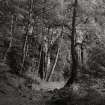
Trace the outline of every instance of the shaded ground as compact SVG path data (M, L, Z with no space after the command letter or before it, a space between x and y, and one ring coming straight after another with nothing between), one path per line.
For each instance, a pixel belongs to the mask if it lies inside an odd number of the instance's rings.
M64 83L65 82L50 82L48 83L44 81L40 81L40 83L36 79L36 83L35 80L32 86L34 88L30 88L30 82L25 80L24 78L20 78L15 75L13 75L8 72L7 71L3 73L2 71L3 69L0 71L0 105L105 105L105 89L104 82L102 83L101 84L102 80L94 80L93 81L93 85L91 85L89 88L89 84L85 83L85 82L73 84L70 88L60 88L63 87ZM91 83L92 83L92 81L90 81ZM95 82L97 83L95 84L94 84ZM58 88L58 89L54 89L57 88ZM97 82L98 81L98 84Z
M75 85L70 88L66 88L56 89L49 91L41 89L42 90L33 90L33 91L29 89L24 89L20 91L19 90L12 87L8 85L3 86L5 87L0 87L0 105L105 105L105 97L104 97L105 95L101 94L101 92L100 92L95 89L90 89L82 87L78 87L80 86L77 84L73 84ZM103 91L102 93L104 93Z

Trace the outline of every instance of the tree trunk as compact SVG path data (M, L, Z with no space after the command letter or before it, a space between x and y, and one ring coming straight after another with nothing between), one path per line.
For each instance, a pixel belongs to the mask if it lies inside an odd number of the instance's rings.
M23 71L24 67L25 58L27 53L27 48L28 36L28 26L27 28L25 38L25 40L23 48L23 56L22 61L21 72Z
M23 55L21 68L20 73L22 73L24 69L24 64L26 56L28 52L28 38L29 34L32 34L33 30L31 22L32 22L32 14L33 4L33 0L30 0L29 3L29 9L28 20L26 26L26 30L25 39L23 47ZM31 28L30 29L30 27L31 27Z
M59 54L59 53L61 46L61 39L63 35L63 25L62 28L60 35L61 38L59 38L58 47L57 53L54 64L48 75L46 79L46 81L49 81L55 69L57 62ZM49 64L49 66L50 66L50 65Z
M82 74L81 76L81 72L83 64L83 57L82 48L82 44L81 43L77 45L75 49L76 49L77 57L77 77L78 79L81 78Z
M7 50L5 54L4 55L4 62L6 59L6 57L12 46L13 39L14 29L14 15L12 15L11 18L11 29L10 34L11 32L10 41L10 42Z
M50 62L51 64L50 59L50 47L49 49L50 43L50 37L46 37L45 46L45 50L46 48L45 53L46 51L45 62L46 62L45 73L44 72L45 76L44 74L44 80L46 80L47 76L47 71L49 71L50 67ZM49 28L48 26L47 35L49 35L50 30L50 26Z
M47 56L47 65L46 63L47 66L45 74L45 81L47 77L47 73L50 69L51 60L50 59L50 53L48 51Z
M56 56L54 64L47 77L46 81L49 81L55 69L57 62L59 54L60 48L59 46L58 48L57 55Z
M40 57L39 64L39 68L38 73L41 79L45 78L44 77L44 73L45 65L45 52L43 50L43 46L41 44L40 53Z
M71 73L71 77L70 77L65 85L65 87L68 87L72 84L77 80L77 64L78 66L77 61L77 55L75 47L75 30L76 32L75 25L76 19L77 5L77 0L75 0L73 12L72 23L72 27L71 40L71 54L72 60Z

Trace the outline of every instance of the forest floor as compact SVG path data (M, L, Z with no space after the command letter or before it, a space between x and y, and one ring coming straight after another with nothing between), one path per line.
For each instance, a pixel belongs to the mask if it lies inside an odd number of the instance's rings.
M70 88L63 88L64 84L64 82L49 82L41 81L40 84L38 83L32 85L33 88L30 88L28 85L28 88L26 87L24 83L24 79L18 77L7 72L4 72L0 71L0 105L105 105L105 88L104 83L101 82L105 80L96 79L92 81L94 82L92 83L98 82L95 84L91 85L91 87L89 87L89 84L84 82L78 83L73 84Z
M53 83L46 84L46 89L45 86L43 87L39 90L32 90L27 88L23 89L25 88L19 90L18 88L12 87L12 85L5 83L0 83L0 105L105 105L105 89L101 89L94 87L90 89L90 88L88 89L83 87L79 87L79 85L77 84L73 84L75 85L71 87L73 88L68 88L54 89L54 86L51 90L51 87L49 88ZM55 83L54 84L56 88L57 84L59 86L61 86L61 84Z
M55 81L53 85L53 83L45 83L44 85L42 84L38 86L37 86L36 90L34 86L34 90L27 88L23 88L19 89L19 87L13 86L13 83L11 86L11 83L8 83L4 81L5 82L1 82L0 85L0 105L46 105L45 103L49 100L50 100L53 94L53 92L52 94L54 88L57 86L61 86L62 82L61 84L59 83L55 83ZM52 89L51 87L52 85Z

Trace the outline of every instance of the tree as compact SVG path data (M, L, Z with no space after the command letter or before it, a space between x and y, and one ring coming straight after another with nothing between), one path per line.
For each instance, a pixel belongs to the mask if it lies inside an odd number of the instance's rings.
M60 41L61 43L61 39L63 36L63 25L62 28L60 35L60 38L58 40L58 45L56 57L52 68L49 73L46 79L46 81L50 81L49 80L51 77L55 69L57 63L60 50L61 46L60 43L61 45Z
M77 6L77 0L75 0L73 13L72 22L72 27L71 40L71 49L72 63L71 72L71 76L67 82L65 86L70 86L75 80L76 82L77 76L77 64L78 66L77 61L77 53L75 49L75 30L76 32L75 27L76 18Z

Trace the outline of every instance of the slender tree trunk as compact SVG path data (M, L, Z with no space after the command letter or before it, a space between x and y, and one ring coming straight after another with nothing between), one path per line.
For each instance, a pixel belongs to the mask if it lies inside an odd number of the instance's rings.
M26 52L27 48L28 36L28 26L27 28L25 38L25 40L23 48L23 56L22 61L21 72L23 71L24 67L24 63L26 56L27 50Z
M52 68L49 73L48 77L47 77L46 81L49 81L55 69L58 59L60 48L59 46L58 48L57 55L56 56L54 64Z
M76 30L75 25L76 19L77 5L77 0L75 0L73 12L72 23L72 27L71 40L71 54L72 60L71 73L71 77L70 77L65 85L65 88L67 86L68 87L69 86L77 80L77 64L78 66L77 61L77 54L75 48L75 32Z
M33 0L30 0L29 3L29 9L30 7L29 11L28 20L26 26L26 30L25 39L23 47L23 55L21 68L20 73L22 73L24 69L24 65L25 59L27 55L28 51L28 38L29 34L32 34L33 27L32 29L32 31L30 27L33 25L31 24L32 18L32 14L33 4Z
M58 48L57 53L54 64L48 75L46 79L46 81L49 81L55 69L57 63L60 50L61 46L61 39L63 35L63 25L62 28L60 35L61 38L59 38Z
M50 53L48 51L47 56L47 62L46 66L47 66L45 73L45 81L47 77L47 73L50 69L51 60L50 59Z
M12 46L13 39L14 29L14 15L12 15L11 18L11 28L10 35L11 33L9 46L5 54L4 55L4 62L6 59L6 57Z
M83 60L84 56L83 58L83 52L84 48L83 50L83 45L81 45L81 59L82 67L84 63L84 58Z
M40 54L39 67L38 73L41 79L43 79L44 75L44 69L45 63L44 65L45 61L44 62L45 58L45 55L43 51L43 47L41 43Z
M47 75L47 71L49 71L50 67L50 53L49 48L50 42L50 38L49 36L47 41L46 42L45 48L46 46L45 50L46 48L46 53L45 61L46 63L45 72L44 75L45 73L44 80L46 80ZM47 35L49 35L50 27L48 27L48 30Z
M38 71L41 78L41 79L45 79L46 77L47 70L47 66L48 62L47 63L48 59L48 44L44 39L44 41L41 46L40 57L39 70Z
M83 57L82 52L82 46L81 48L82 44L78 44L75 48L76 49L77 57L77 77L78 79L81 78L82 74L81 76L81 72L83 63L82 55Z
M43 36L44 25L43 27L44 22L43 18L44 20L44 15L45 7L43 7L41 11L41 20L42 24L41 29L41 33L43 38L43 42L41 46L41 51L39 52L41 52L40 56L39 67L38 73L41 79L45 79L46 78L47 66L47 59L48 45L47 38L44 34ZM43 2L44 5L46 2L46 0L41 1Z

